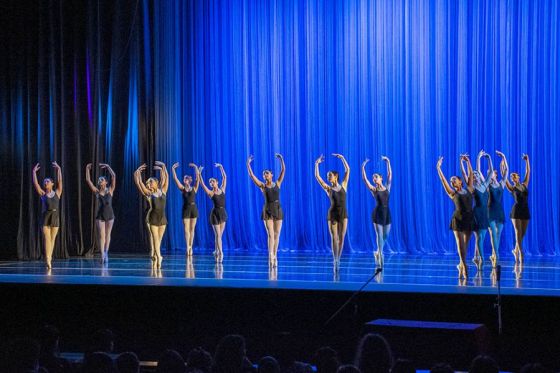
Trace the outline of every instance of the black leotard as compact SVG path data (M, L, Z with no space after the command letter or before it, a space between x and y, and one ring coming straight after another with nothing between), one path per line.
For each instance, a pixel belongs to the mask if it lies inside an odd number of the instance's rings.
M328 211L328 215L327 220L333 222L343 222L343 220L348 218L347 210L346 205L346 190L341 186L338 191L334 190L331 186L328 193L330 199L331 205Z
M190 191L183 189L182 193L183 201L182 218L185 219L198 218L198 209L196 203L196 193L193 187Z
M60 203L60 199L58 195L54 193L53 197L49 197L45 194L41 196L42 212L42 226L56 227L60 227L59 207Z
M489 217L488 206L489 194L487 190L480 192L476 187L474 193L474 197L475 205L473 210L474 218L474 230L486 230L489 226Z
M450 228L454 231L473 231L474 221L472 206L472 202L473 198L471 193L467 191L468 192L462 193L456 193L453 197L453 201L455 205L455 210L450 224Z
M261 220L283 220L283 211L280 204L279 197L280 193L280 189L276 183L273 187L263 187L263 193L265 198L265 202L261 216Z
M114 214L112 206L112 195L107 192L103 195L99 194L101 193L96 193L97 205L96 220L106 221L104 222L109 221L114 219Z
M489 220L490 222L494 221L497 223L503 224L505 220L505 214L503 206L503 193L504 189L501 184L497 187L490 185L489 190L489 199L488 204Z
M211 211L210 216L210 221L211 225L219 225L222 223L227 221L227 213L225 209L225 194L222 190L222 194L216 194L215 192L211 198L214 205Z
M150 209L149 209L147 217L147 221L149 225L160 226L167 225L167 221L165 212L166 202L166 196L163 192L159 197L153 194L148 197L148 201L150 205Z
M373 190L372 193L376 201L376 206L373 211L372 215L372 219L373 223L381 225L391 225L391 215L389 207L389 196L390 194L388 189L386 189L381 191Z
M511 209L510 218L514 219L529 220L530 218L530 213L528 203L528 188L523 184L518 184L518 186L514 186L512 192L515 202Z

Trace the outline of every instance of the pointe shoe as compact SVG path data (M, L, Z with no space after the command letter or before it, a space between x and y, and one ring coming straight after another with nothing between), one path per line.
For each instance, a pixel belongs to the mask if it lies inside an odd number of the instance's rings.
M52 269L52 265L51 261L47 261L46 264L46 269L50 270Z
M158 256L160 257L157 257L157 268L160 269L161 269L162 261L163 260L162 256Z
M518 255L517 249L513 249L515 250L512 250L513 256L514 254L515 263L518 263L519 260Z
M375 251L374 254L375 263L379 265L380 262L379 251Z
M191 257L193 253L192 250L192 248L189 248L186 253L187 256Z
M495 255L491 255L489 258L489 259L491 263L493 268L495 268L497 263L497 260Z
M463 276L463 273L462 266L461 264L457 265L456 267L458 271L458 277L460 280Z

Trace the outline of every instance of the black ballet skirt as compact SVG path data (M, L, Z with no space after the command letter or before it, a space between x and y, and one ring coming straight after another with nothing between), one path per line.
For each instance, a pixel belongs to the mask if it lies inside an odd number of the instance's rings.
M484 230L489 227L489 218L488 205L489 195L488 191L481 192L475 188L474 196L475 204L473 211L474 215L474 231Z
M271 188L264 186L263 191L265 198L265 203L262 210L261 219L264 220L283 220L283 212L280 203L279 198L280 192L280 188L276 184Z
M220 194L215 194L211 198L213 202L214 206L211 211L209 218L211 225L219 225L227 221L227 213L225 209L225 193L223 192Z
M373 223L385 226L391 224L391 215L389 207L389 191L386 189L382 191L373 190L372 193L376 201L376 206L373 211L372 215L372 219Z
M166 195L162 193L159 197L152 194L148 199L150 206L147 217L147 224L157 226L162 226L167 225L167 221L165 213L166 201Z
M462 232L469 231L473 231L474 225L474 216L472 206L472 202L473 198L471 193L467 191L468 192L461 194L456 192L453 197L453 201L455 205L455 211L454 211L450 225L450 229L454 231L458 231Z
M60 218L59 211L60 199L55 192L53 197L49 197L45 193L41 198L42 209L41 222L41 226L56 227L60 227Z
M182 215L182 219L191 219L198 218L198 209L196 203L196 192L192 189L188 192L185 188L182 193L183 202Z
M510 218L514 219L529 220L530 218L530 213L528 203L528 191L527 187L523 184L519 184L519 186L514 186L512 193L515 201L510 213Z
M488 205L489 221L491 222L493 221L497 223L503 224L505 221L505 214L503 206L503 193L504 189L501 185L497 187L490 185L489 190L489 200Z
M114 219L114 214L112 206L112 196L109 192L102 195L100 193L96 193L97 205L96 218L94 219L106 222Z
M340 223L347 219L348 217L346 205L346 190L342 187L337 191L331 188L329 190L329 197L331 205L328 211L328 215L327 220L332 222L336 222Z

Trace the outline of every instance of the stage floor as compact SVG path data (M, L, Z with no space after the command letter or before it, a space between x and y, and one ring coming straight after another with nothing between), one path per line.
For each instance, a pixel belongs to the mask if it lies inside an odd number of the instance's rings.
M54 261L52 270L47 270L41 261L0 261L0 283L85 284L138 286L184 286L316 290L353 291L359 289L372 275L375 270L373 257L363 255L343 255L338 274L333 271L332 259L327 255L309 255L282 253L279 257L278 269L269 269L266 255L227 254L222 265L216 265L211 255L196 255L189 264L183 255L165 255L161 271L152 269L150 258L137 255L112 254L108 264L101 265L98 259L74 258ZM457 258L453 256L431 256L393 255L385 257L385 269L363 290L375 292L395 292L463 294L497 294L497 283L488 261L480 275L476 275L476 269L473 264L469 265L469 280L457 279ZM505 295L560 296L560 261L555 258L528 258L521 273L511 260L502 262L501 292Z

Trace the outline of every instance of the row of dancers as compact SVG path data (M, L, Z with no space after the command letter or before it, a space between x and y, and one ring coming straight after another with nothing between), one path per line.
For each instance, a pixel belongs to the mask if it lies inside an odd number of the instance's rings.
M491 262L495 267L499 259L498 252L501 233L505 219L502 200L503 191L505 187L513 194L515 201L511 216L516 233L516 245L513 251L516 263L523 263L522 242L529 218L528 199L528 185L530 169L528 156L522 155L526 162L526 176L522 183L517 173L511 173L511 182L507 179L508 171L507 161L503 153L496 151L501 158L500 168L502 179L498 182L497 173L493 168L490 155L481 150L477 159L477 170L473 170L468 154L461 154L460 161L463 177L452 176L449 184L441 170L442 156L437 163L437 170L445 190L456 205L450 227L454 231L459 255L459 277L467 278L466 252L468 243L473 232L476 238L474 263L479 271L483 264L482 249L486 231L490 231L492 250ZM172 165L172 177L183 198L182 216L187 257L192 257L195 229L199 213L196 202L196 196L200 186L213 203L209 218L214 233L215 245L214 256L217 263L223 262L222 237L227 220L226 201L227 176L223 164L215 163L221 174L221 183L215 178L209 178L207 187L202 176L203 167L192 163L188 164L194 171L194 178L186 173L181 181L177 175L178 163ZM134 171L134 183L149 205L145 220L149 234L150 252L153 267L162 268L161 242L167 226L166 201L170 177L165 163L157 161L153 167L159 177L150 177L143 182L143 173L149 168L145 163ZM348 221L346 194L350 171L350 166L342 154L332 154L343 164L344 172L342 177L334 170L327 172L327 183L321 176L319 166L325 159L322 154L315 162L315 178L330 200L330 206L327 214L334 268L338 270L346 233ZM275 154L281 165L280 175L275 179L271 169L265 169L260 180L252 170L253 155L248 157L246 164L250 179L263 192L264 202L261 216L267 235L267 243L270 267L276 267L278 262L277 253L283 218L280 194L286 168L283 155ZM112 198L116 185L116 174L108 164L99 163L100 170L106 170L109 176L100 176L95 184L91 181L92 164L87 164L85 175L87 185L96 197L95 223L102 263L107 261L114 219ZM384 264L383 250L391 228L391 216L389 205L392 177L392 170L389 157L381 156L386 165L387 181L378 173L374 173L370 182L366 171L367 159L361 164L361 175L364 183L377 202L371 217L376 235L375 263L382 268ZM62 173L59 165L53 161L53 166L57 173L57 182L50 178L44 178L42 188L37 179L38 163L33 169L33 184L42 201L42 228L44 239L46 266L51 269L53 248L60 224L59 205L62 192ZM489 158L488 178L483 177L480 167L483 157Z

